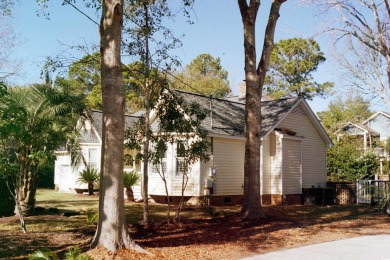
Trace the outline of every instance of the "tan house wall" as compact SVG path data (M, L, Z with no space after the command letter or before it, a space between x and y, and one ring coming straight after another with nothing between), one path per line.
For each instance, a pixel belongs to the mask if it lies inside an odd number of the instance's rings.
M262 158L261 179L261 185L262 187L261 194L270 194L271 192L271 171L270 144L270 138L266 138L266 139L262 141Z
M282 143L283 141L283 160L282 183L282 195L293 194L302 194L302 182L301 165L302 161L301 154L301 140L292 140L287 138L283 138Z
M243 195L244 166L245 141L241 140L230 139L220 138L214 138L214 167L217 169L214 195Z
M308 188L314 186L318 186L325 187L326 185L327 172L326 167L326 145L321 137L316 130L314 126L305 114L305 112L299 107L297 107L285 118L279 127L281 128L285 127L294 131L299 135L303 137L302 144L302 188Z

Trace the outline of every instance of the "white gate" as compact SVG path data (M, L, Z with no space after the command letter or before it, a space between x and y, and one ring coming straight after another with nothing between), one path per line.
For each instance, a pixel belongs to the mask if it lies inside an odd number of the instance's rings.
M358 204L369 203L378 203L382 199L384 192L388 189L390 181L370 180L357 180L356 183L356 194L357 202Z

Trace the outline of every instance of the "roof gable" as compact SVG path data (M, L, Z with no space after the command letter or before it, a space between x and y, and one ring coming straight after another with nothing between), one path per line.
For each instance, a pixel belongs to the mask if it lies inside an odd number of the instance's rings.
M334 133L338 133L342 131L346 132L346 133L351 135L368 134L368 133L374 136L379 136L380 134L374 130L369 127L362 124L349 122L344 125L338 130Z
M390 115L382 111L379 111L377 112L373 115L367 119L361 124L366 125L369 123L369 122L374 120L378 117L384 117L388 119L389 121L390 119Z
M201 127L208 131L209 135L220 135L239 136L244 137L245 131L245 103L228 100L209 97L202 95L176 90L184 99L187 102L196 102L204 109L209 111L208 115L202 123ZM317 131L328 146L332 145L332 142L325 130L309 106L303 98L297 97L293 97L291 98L285 98L276 100L262 101L262 105L261 109L262 115L262 120L261 137L266 138L283 120L289 114L298 106L300 105L307 115Z
M90 124L92 126L90 127L81 127L79 131L81 142L90 143L94 143L101 142L103 123L103 112L98 110L92 110L90 114L90 119L87 119L86 125ZM140 117L138 116L129 115L125 115L125 129L130 127L132 126L134 122L138 121Z

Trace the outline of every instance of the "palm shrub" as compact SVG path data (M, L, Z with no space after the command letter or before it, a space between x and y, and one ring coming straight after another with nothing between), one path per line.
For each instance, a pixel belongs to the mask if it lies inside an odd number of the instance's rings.
M79 174L78 182L81 183L86 183L88 186L88 193L89 195L93 195L93 193L94 185L99 183L100 172L97 169L88 167L86 169L82 170Z
M132 187L133 186L139 181L140 177L140 176L137 172L133 171L129 171L131 172L124 172L124 185L126 189L126 194L128 201L132 202L136 201L134 199L134 193Z

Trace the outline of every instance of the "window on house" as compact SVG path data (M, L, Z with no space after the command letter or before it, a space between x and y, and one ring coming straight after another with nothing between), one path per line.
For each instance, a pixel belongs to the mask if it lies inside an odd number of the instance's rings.
M185 155L186 150L185 143L183 142L177 142L176 147L176 173L177 175L182 174L185 172L186 172Z
M97 149L95 148L92 148L88 149L88 166L89 168L93 168L97 169L98 167L98 156Z
M153 174L166 174L167 170L167 154L165 149L163 150L164 149L157 150L159 148L154 145L153 145L152 149L155 149L157 155L159 159L159 162L150 162L149 165L150 172Z

